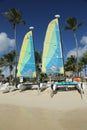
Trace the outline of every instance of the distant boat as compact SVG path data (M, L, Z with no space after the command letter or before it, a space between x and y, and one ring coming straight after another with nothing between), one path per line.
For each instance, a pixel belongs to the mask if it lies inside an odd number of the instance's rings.
M19 60L17 70L18 70L17 73L17 77L21 77L19 78L22 79L21 83L22 81L23 83L23 78L35 78L36 76L36 71L35 58L34 47L33 38L33 34L31 29L29 32L28 31L24 37L23 43L21 48ZM22 91L28 89L30 89L31 88L33 84L28 82L29 83L25 83L19 84L20 91L21 89Z

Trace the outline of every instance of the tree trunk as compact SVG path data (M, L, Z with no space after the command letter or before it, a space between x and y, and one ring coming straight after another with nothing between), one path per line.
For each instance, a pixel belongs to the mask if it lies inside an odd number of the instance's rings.
M16 24L15 26L14 33L15 45L16 56L16 60L15 69L15 83L14 83L16 87L17 85L17 49L16 36Z
M78 43L76 35L76 32L74 32L74 36L76 44L76 59L77 57L76 64L76 70L77 76L79 76L78 73Z

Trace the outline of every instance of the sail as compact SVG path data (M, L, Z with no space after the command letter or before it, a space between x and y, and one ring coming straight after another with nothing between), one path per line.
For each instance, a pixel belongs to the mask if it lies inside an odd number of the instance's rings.
M44 42L44 45L42 59L42 73L53 74L64 74L64 69L63 60L62 49L60 36L59 27L58 19L56 18L52 20L49 24L47 28L46 34Z
M33 40L32 31L30 31L27 33L26 34L23 41L22 47L20 53L19 61L18 63L18 67L17 70L18 68L17 76L20 77L27 77L31 78L36 77L36 71L35 62L34 49Z

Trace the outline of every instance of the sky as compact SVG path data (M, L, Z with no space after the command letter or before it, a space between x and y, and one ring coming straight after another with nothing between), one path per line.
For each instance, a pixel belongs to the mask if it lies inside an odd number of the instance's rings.
M87 0L0 0L0 57L4 54L9 52L13 49L14 49L15 44L14 43L14 31L12 28L11 23L8 22L5 16L2 15L3 12L8 12L11 7L18 9L22 12L22 16L25 21L26 21L26 25L23 25L21 24L17 26L17 49L19 54L22 44L24 36L29 30L30 25L31 26L34 26L34 31L33 29L34 35L34 40L35 50L36 50L42 53L43 49L43 47L46 31L48 25L51 20L54 19L55 14L59 14L60 16L59 22L60 24L61 36L62 40L63 50L64 59L71 55L76 54L76 50L75 52L76 47L75 38L74 40L73 32L71 31L64 31L63 29L66 25L66 19L70 17L76 17L78 24L80 21L84 21L84 23L77 31L77 36L79 49L78 51L80 57L87 49Z

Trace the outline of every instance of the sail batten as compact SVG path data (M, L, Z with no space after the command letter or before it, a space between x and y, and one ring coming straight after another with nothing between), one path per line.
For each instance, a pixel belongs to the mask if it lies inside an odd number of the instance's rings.
M64 72L63 61L62 50L60 36L59 25L57 17L56 19L53 19L48 25L45 38L44 43L43 53L42 60L42 73L53 74L63 74Z
M23 41L22 47L20 53L19 61L18 63L18 67L17 70L18 68L17 76L20 77L27 77L32 78L36 77L36 71L35 62L34 47L33 40L32 31L30 31L27 33L26 34Z

